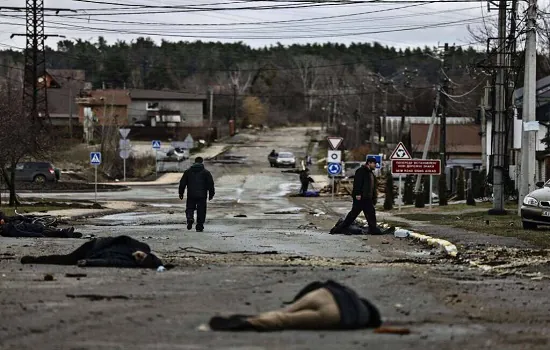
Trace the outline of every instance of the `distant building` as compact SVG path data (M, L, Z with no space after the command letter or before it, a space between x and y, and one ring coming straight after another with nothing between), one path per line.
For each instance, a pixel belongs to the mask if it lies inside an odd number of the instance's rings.
M83 91L77 96L76 101L78 105L78 117L81 124L85 124L86 119L93 119L94 125L116 125L123 126L128 125L128 108L131 102L128 91L129 90L109 89L107 90L95 90Z
M84 70L47 70L45 78L41 80L46 82L47 91L48 109L51 121L53 125L68 125L71 119L73 126L78 124L78 106L75 100L79 93L86 85Z
M206 107L207 95L195 94L163 90L154 90L130 89L129 94L131 101L129 108L129 125L153 126L161 126L174 127L178 126L193 127L203 126Z

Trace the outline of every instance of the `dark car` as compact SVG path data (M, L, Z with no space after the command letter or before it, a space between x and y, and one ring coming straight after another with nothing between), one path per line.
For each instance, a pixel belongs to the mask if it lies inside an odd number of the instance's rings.
M60 172L51 163L47 162L21 162L16 165L15 174L15 180L25 182L35 182L39 183L52 182L58 181L60 177Z

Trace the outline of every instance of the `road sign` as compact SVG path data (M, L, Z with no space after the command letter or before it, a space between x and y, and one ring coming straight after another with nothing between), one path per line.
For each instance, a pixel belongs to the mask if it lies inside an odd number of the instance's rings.
M340 163L329 163L327 167L328 174L332 176L335 176L340 174L342 170L342 167Z
M190 149L194 148L194 141L191 135L189 133L183 142L182 148L186 149Z
M90 155L90 161L91 165L100 165L101 163L101 152L91 152Z
M161 147L161 141L157 140L153 140L152 143L152 148L155 149L160 149Z
M126 139L123 139L119 140L119 146L120 150L130 150L131 148L130 140Z
M120 157L125 160L126 159L128 159L130 155L130 150L121 149L119 153Z
M339 148L343 141L343 138L341 137L327 137L328 142L332 149L335 150Z
M381 169L382 165L382 156L380 155L374 155L370 154L366 156L366 159L371 158L371 157L376 159L376 169Z
M118 130L120 131L119 132L122 138L122 139L126 139L128 136L131 129L127 128L122 128Z
M417 159L403 160L393 159L392 162L392 174L405 174L428 175L437 175L441 174L441 160L429 160Z
M413 158L410 155L410 154L402 142L400 142L394 150L391 155L390 159L407 159L409 160Z
M328 152L327 159L327 163L341 163L342 159L341 154L342 152L339 150L329 150Z

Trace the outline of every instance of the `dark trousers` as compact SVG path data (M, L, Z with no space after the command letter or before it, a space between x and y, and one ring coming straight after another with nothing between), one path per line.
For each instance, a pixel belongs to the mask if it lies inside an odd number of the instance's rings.
M207 198L187 197L186 206L186 217L188 222L194 222L194 215L195 209L197 212L197 225L201 226L205 223L207 208Z
M340 226L340 228L346 228L350 226L355 220L362 211L364 214L368 224L370 230L375 230L377 226L375 209L373 201L370 199L363 199L359 200L353 199L353 203L351 211L347 215L344 221Z
M309 182L308 181L304 182L302 180L301 185L300 194L305 194L307 191L309 186Z

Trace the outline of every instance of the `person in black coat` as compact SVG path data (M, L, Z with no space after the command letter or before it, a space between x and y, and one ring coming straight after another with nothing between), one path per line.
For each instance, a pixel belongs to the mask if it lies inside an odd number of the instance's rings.
M353 223L360 213L362 211L367 219L369 228L369 233L374 234L380 234L380 230L377 226L376 217L375 206L377 199L377 180L373 170L376 168L376 159L372 157L369 157L366 163L355 172L352 194L353 203L351 211L347 215L344 221L332 229L330 233L339 233L348 228Z
M301 184L300 194L305 195L308 190L309 184L315 181L309 176L309 169L307 168L299 172L299 177Z
M65 265L77 265L81 267L108 267L131 268L148 268L155 269L163 265L162 261L152 253L150 247L146 244L127 236L118 236L114 237L109 237L95 238L85 243L71 253L65 255L29 256L25 256L21 258L21 264L42 264Z
M196 231L201 233L204 229L204 225L206 217L207 207L207 199L212 200L215 194L215 189L213 177L209 171L205 169L202 157L197 157L194 164L188 169L184 173L180 181L179 188L179 197L182 201L186 188L187 188L186 216L187 220L187 228L191 230L194 223L194 212L197 211L197 220Z

